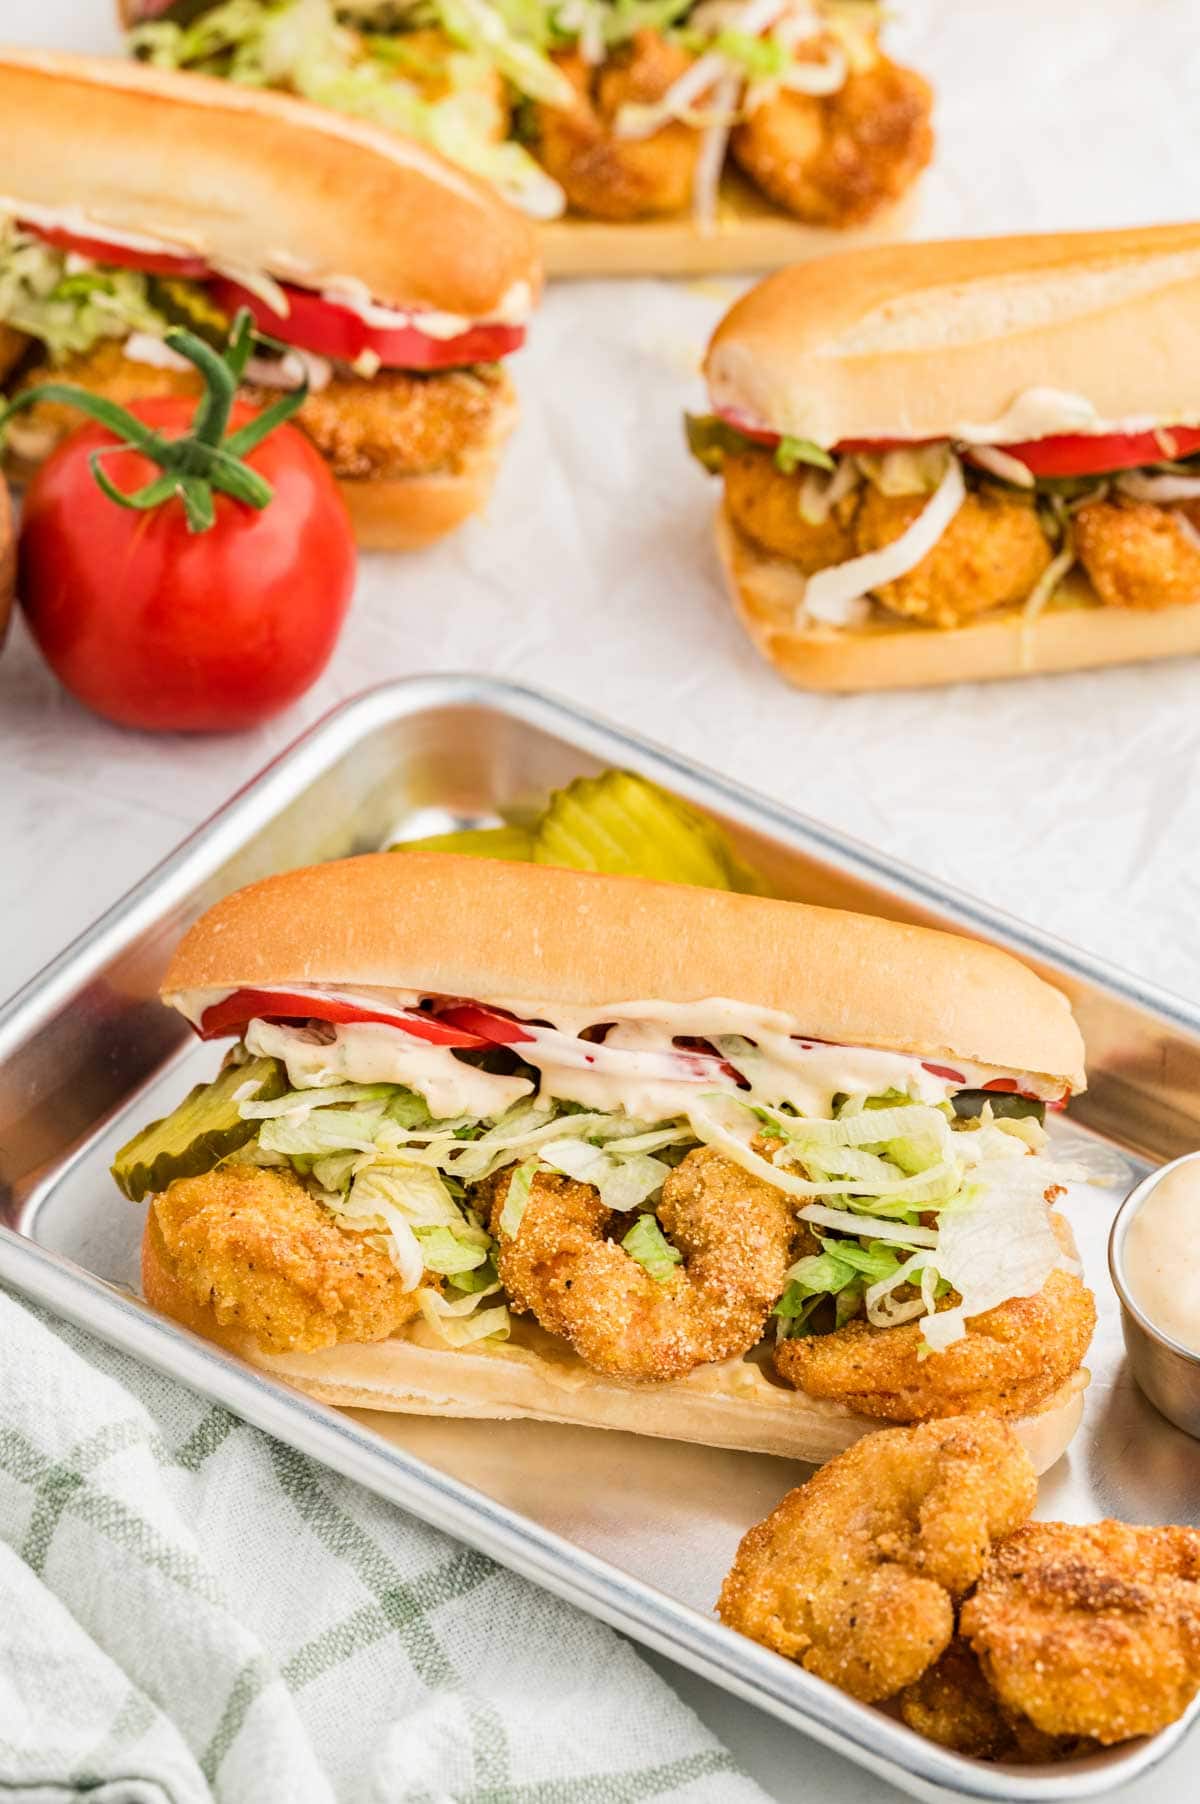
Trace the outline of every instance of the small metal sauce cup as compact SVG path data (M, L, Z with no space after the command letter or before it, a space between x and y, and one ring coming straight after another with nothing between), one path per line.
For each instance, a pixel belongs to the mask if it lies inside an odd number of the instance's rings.
M1200 1161L1200 1152L1187 1154L1155 1170L1130 1192L1114 1218L1108 1246L1109 1271L1121 1306L1123 1336L1131 1371L1141 1391L1166 1418L1192 1436L1200 1440L1200 1353L1189 1350L1162 1330L1145 1313L1130 1289L1125 1269L1125 1245L1129 1227L1143 1204L1160 1183L1180 1166Z

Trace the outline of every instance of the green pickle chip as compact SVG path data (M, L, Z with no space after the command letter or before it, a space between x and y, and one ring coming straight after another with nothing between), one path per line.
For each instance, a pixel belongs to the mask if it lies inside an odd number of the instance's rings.
M534 858L537 863L618 874L628 874L711 888L764 893L762 881L736 857L720 829L710 819L636 774L614 770L595 778L579 778L553 795L535 836Z
M499 827L457 831L413 840L394 842L387 849L394 852L421 851L442 852L520 862L531 862L533 857L534 841L532 833L518 826L504 825Z
M145 1127L119 1150L111 1168L116 1185L135 1203L164 1190L174 1179L203 1175L254 1137L261 1122L241 1118L239 1102L246 1099L272 1100L288 1090L287 1074L278 1059L259 1057L240 1065L227 1065L213 1083L196 1085L170 1115Z

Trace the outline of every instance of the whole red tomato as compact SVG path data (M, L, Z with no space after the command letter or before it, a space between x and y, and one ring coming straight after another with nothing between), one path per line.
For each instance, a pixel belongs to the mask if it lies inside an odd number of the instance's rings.
M172 498L149 511L128 511L103 494L89 466L90 454L121 442L105 426L87 425L64 442L35 475L26 494L19 548L19 597L37 644L64 686L84 704L118 724L155 730L218 731L250 727L289 705L317 679L332 653L351 597L357 560L347 509L329 470L304 434L284 423L244 458L275 491L261 511L218 491L215 523L208 531L189 532L181 500ZM167 398L136 403L128 411L169 439L187 434L197 407L193 399ZM110 449L102 469L123 493L135 492L163 473L139 451ZM235 429L255 417L253 408L235 402L230 424Z

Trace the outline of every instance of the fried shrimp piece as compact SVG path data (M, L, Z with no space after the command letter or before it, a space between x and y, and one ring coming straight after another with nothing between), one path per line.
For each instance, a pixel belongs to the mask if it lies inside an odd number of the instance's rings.
M458 468L465 456L505 430L514 405L511 382L504 372L491 366L426 374L401 370L381 370L370 380L336 375L323 390L311 392L293 421L308 435L338 477L353 479L399 476ZM261 408L277 397L277 392L247 388L245 397Z
M1200 1531L1182 1527L1140 1527L1104 1520L1087 1526L1041 1522L1024 1527L993 1555L976 1592L963 1609L961 1626L1003 1708L1049 1736L1090 1737L1104 1745L1157 1731L1178 1718L1200 1687Z
M936 1743L973 1758L1026 1763L1050 1761L1093 1751L1098 1744L1085 1738L1047 1736L1025 1719L1007 1712L992 1691L967 1640L957 1635L939 1661L898 1697L902 1719L911 1728Z
M81 387L123 406L138 400L179 396L198 396L203 386L199 371L159 367L129 359L117 339L106 339L84 354L72 356L52 370L42 363L24 372L15 387L14 395L49 379ZM78 429L84 420L78 409L55 401L39 401L12 422L9 432L10 445L18 460L35 463L47 457L65 437Z
M981 1410L1012 1417L1030 1413L1054 1394L1080 1367L1095 1328L1095 1298L1076 1275L1059 1270L1052 1273L1044 1288L1033 1296L1015 1298L968 1320L966 1335L940 1352L923 1354L924 1343L919 1320L879 1329L859 1318L830 1333L781 1341L773 1353L776 1369L786 1381L809 1396L842 1402L859 1414L896 1422L916 1422Z
M841 89L829 96L816 97L783 89L756 107L731 135L731 152L737 164L774 203L814 226L846 227L863 221L890 202L899 198L930 160L934 144L931 126L932 88L918 73L900 66L881 54L867 70L851 71Z
M655 104L690 66L693 57L651 29L641 29L598 69L591 68L577 51L558 54L553 59L576 91L577 102L569 109L540 104L534 109L536 124L534 152L548 173L560 184L571 207L584 214L620 221L680 212L689 204L702 135L694 128L674 119L644 139L622 138L616 132L616 118L623 106Z
M151 1229L157 1254L196 1307L211 1306L219 1324L246 1330L266 1352L309 1351L347 1341L364 1342L384 1339L419 1312L415 1293L403 1290L400 1275L387 1255L360 1234L343 1230L291 1173L234 1164L194 1178L177 1179L152 1202Z
M802 474L786 475L777 468L773 451L763 449L725 456L722 467L727 507L738 528L766 550L793 562L805 576L853 557L855 548L851 525L857 497L850 494L832 508L824 522L813 524L801 513Z
M679 1378L700 1365L734 1358L755 1345L781 1292L797 1235L793 1203L780 1191L705 1147L688 1154L664 1184L658 1220L685 1259L664 1282L657 1281L607 1233L622 1236L633 1218L607 1209L592 1186L548 1173L537 1174L516 1235L506 1235L500 1222L512 1174L505 1173L494 1182L491 1228L499 1243L496 1265L513 1307L533 1314L542 1327L567 1339L587 1366L633 1381L663 1382Z
M1200 601L1200 540L1187 531L1193 523L1186 508L1168 508L1125 500L1092 503L1080 508L1073 519L1078 556L1096 592L1105 605L1151 611Z
M992 1417L970 1417L869 1434L822 1468L744 1537L716 1608L722 1621L868 1703L888 1698L915 1682L945 1652L954 1632L954 1601L976 1581L993 1543L1026 1522L1036 1502L1036 1482L1030 1460L1007 1425Z
M953 627L991 609L1025 602L1052 559L1052 549L1031 502L986 488L968 495L937 543L909 573L874 590L877 601L895 613L939 627ZM855 520L856 544L859 554L878 550L900 537L926 506L927 496L887 497L869 483Z

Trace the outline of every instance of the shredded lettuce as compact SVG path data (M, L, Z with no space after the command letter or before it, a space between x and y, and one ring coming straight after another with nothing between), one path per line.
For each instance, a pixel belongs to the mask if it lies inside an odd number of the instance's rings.
M112 267L94 267L19 230L13 223L0 222L0 321L42 342L55 364L88 352L103 339L124 339L134 331L162 338L169 324L148 298L148 278L140 272Z
M540 1148L540 1159L550 1168L596 1188L603 1203L614 1211L625 1211L637 1207L659 1192L671 1167L645 1152L618 1152L579 1138L547 1140Z
M515 1237L519 1230L530 1197L532 1186L538 1163L536 1159L529 1159L513 1173L499 1222L502 1232L509 1237Z
M622 1239L621 1246L656 1282L663 1283L669 1281L673 1268L682 1262L682 1255L666 1238L654 1214L646 1213L640 1216Z

